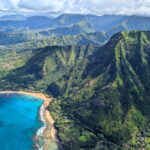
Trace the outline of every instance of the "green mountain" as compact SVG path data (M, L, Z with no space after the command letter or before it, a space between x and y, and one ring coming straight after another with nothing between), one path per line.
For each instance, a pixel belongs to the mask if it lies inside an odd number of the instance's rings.
M29 43L25 43L22 47L26 44L31 46L30 49L33 47L38 48L40 47L38 45L50 46L53 45L65 45L76 44L81 43L81 45L85 44L89 44L89 43L98 45L103 43L109 40L112 35L121 31L142 30L146 30L145 31L150 29L150 21L149 17L136 16L106 15L102 16L88 15L76 15L64 14L56 18L50 18L42 16L32 16L25 20L9 21L0 21L0 31L8 31L6 32L0 32L1 41L0 39L0 45L8 45L31 41ZM97 34L104 34L98 40L97 38ZM25 30L27 32L21 32ZM45 38L49 38L46 41ZM72 40L67 40L70 38ZM43 40L43 42L38 40ZM90 39L88 39L89 37L90 35ZM91 40L91 36L93 36L92 38ZM12 32L17 31L19 32Z
M88 21L86 18L85 20L83 20L80 22L76 24L71 25L73 26L67 27L60 27L55 29L51 29L47 31L44 31L40 32L41 34L49 36L53 36L66 35L75 35L83 32L85 33L89 33L96 32L95 27L94 29L94 25L93 25L89 22Z
M108 29L107 33L111 34L112 33L116 33L122 31L130 31L134 30L145 31L149 31L150 29L150 21L149 17L135 16L131 16L122 21L122 23L116 25L111 28Z
M15 90L24 89L42 91L54 96L54 99L49 107L51 114L55 120L56 126L58 130L58 136L64 149L66 150L70 149L75 150L79 149L112 150L116 149L117 150L149 149L150 123L150 80L150 63L149 59L150 55L150 32L145 32L133 31L131 32L121 32L113 36L108 43L100 47L91 45L85 46L52 46L38 49L23 67L11 71L5 76L1 77L0 89Z
M62 27L67 26L68 26L78 23L85 19L84 15L78 14L63 14L61 15L56 18L54 18L55 22L54 20L55 24L54 22L55 26L59 27L58 26Z
M20 43L25 42L36 40L41 40L46 38L46 36L42 35L37 32L28 31L28 32L19 33L15 32L17 33L13 32L13 33L0 32L0 45L8 45Z
M150 148L148 142L150 133L149 126L149 119L150 113L149 109L150 105L150 93L149 89L150 85L149 78L150 73L149 69L150 65L149 59L150 41L150 32L122 32L113 36L109 42L104 46L99 48L93 55L88 57L88 60L76 63L73 68L60 79L54 82L48 86L47 91L52 93L57 98L50 107L50 110L54 112L54 116L59 133L58 134L65 149L93 149L91 148L100 149L138 149L142 148L146 149Z
M109 36L103 32L97 32L93 33L82 33L75 35L69 35L54 37L46 38L43 40L34 40L26 42L24 42L16 44L10 45L2 49L6 49L21 50L29 50L36 49L48 46L53 46L55 45L60 46L77 45L85 45L90 44L97 45L101 45L107 42L109 38Z
M72 67L73 67L76 62L81 61L85 59L91 54L92 54L95 49L90 45L86 46L81 46L83 47L77 46L65 46L67 47L59 46L55 46L47 47L36 50L34 55L27 61L26 65L11 72L10 73L6 78L10 80L10 84L8 81L8 89L13 83L14 85L14 89L15 89L19 88L17 84L22 84L22 87L32 88L33 86L38 90L44 90L50 84L61 77Z
M6 16L3 18L8 18L8 21L7 19L1 20L1 17L0 20L0 31L11 32L19 32L33 30L38 30L50 28L53 29L57 28L60 30L59 28L62 27L69 27L84 21L86 20L91 24L92 24L94 28L98 31L102 30L107 29L113 26L121 23L125 16L109 15L100 16L90 15L71 14L63 14L55 18L51 18L43 16L32 16L28 18L25 18L25 20L22 19L20 20L19 21L16 15L16 20L12 20L13 16Z
M32 16L27 18L22 16L3 16L2 19L0 17L0 31L5 32L15 32L34 31L38 31L45 35L74 35L83 32L89 33L90 32L96 32L103 31L107 32L109 30L114 33L116 33L123 30L129 31L130 30L149 30L150 28L150 19L149 17L137 16L133 16L113 15L104 15L102 16L90 15L70 14L63 14L55 18L51 18L43 16ZM116 32L113 32L113 30L116 30ZM25 18L23 19L18 19L20 18Z
M70 35L47 38L43 37L45 36L39 36L41 35L35 33L29 32L26 36L26 33L1 33L1 35L4 35L0 41L1 44L4 44L0 46L0 70L9 70L23 65L27 59L31 57L38 48L42 48L43 47L56 45L58 46L77 45L85 45L91 43L95 45L101 45L105 43L108 39L109 38L106 34L102 32L94 33L83 33L75 35ZM40 38L44 38L46 39L40 40L36 40L36 39ZM15 44L9 45L12 43L16 43L14 42L19 44ZM29 41L27 42L22 42L23 41L25 40ZM29 39L32 39L30 42ZM17 42L21 42L22 43L19 43ZM33 40L34 39L35 37L35 40ZM6 35L6 39L5 37Z

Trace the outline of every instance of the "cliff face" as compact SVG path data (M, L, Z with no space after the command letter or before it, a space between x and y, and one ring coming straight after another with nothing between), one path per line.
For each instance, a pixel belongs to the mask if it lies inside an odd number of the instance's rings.
M149 69L150 65L149 58L150 53L149 32L122 32L113 36L107 44L95 52L85 61L76 63L62 78L53 83L48 86L48 91L50 91L61 100L56 102L60 111L55 111L56 106L53 103L51 107L55 113L56 125L59 131L59 136L66 150L69 148L74 149L85 148L89 147L89 149L98 143L97 148L102 149L106 147L112 149L115 147L119 149L119 147L123 148L128 145L129 147L133 146L141 147L141 141L139 140L142 135L140 130L147 130L146 126L148 126L149 116L150 111L149 110L150 103L149 94L149 77L150 73ZM146 140L145 142L143 147L146 148ZM67 119L62 118L67 115ZM68 145L70 141L73 145Z
M25 66L13 71L6 77L2 80L0 89L5 87L8 89L12 88L17 89L23 88L42 90L57 97L49 107L52 115L55 120L58 131L58 135L65 150L66 149L109 149L127 149L133 146L147 148L148 140L142 141L140 140L141 138L148 139L148 130L150 111L150 97L150 59L150 32L134 32L121 32L113 36L107 44L101 47L91 46L93 45L83 46L55 46L39 49L28 61ZM147 135L143 134L146 130Z

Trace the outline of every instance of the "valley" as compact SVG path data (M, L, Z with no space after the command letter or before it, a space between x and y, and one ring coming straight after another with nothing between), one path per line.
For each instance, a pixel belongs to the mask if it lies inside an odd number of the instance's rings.
M47 109L54 120L60 142L64 150L131 150L150 149L150 95L150 32L150 17L117 15L103 15L105 16L64 14L55 18L51 18L40 16L35 16L22 20L10 21L0 20L0 53L0 91L19 91L38 92L46 94L53 98ZM7 23L9 28L4 29Z

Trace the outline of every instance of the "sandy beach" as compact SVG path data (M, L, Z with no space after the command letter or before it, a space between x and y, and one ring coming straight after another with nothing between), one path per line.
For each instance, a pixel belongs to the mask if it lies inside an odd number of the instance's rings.
M45 109L44 113L44 117L43 115L45 122L46 120L46 126L43 132L42 136L43 136L45 140L45 144L43 148L43 150L50 150L50 145L52 142L56 142L58 144L59 148L61 148L60 143L57 137L57 132L54 126L54 121L50 114L50 112L46 109L49 105L49 103L50 103L52 99L49 97L47 96L49 95L45 95L42 93L36 93L21 91L0 91L0 94L15 93L29 95L39 98L43 100L44 100L44 104L43 104Z

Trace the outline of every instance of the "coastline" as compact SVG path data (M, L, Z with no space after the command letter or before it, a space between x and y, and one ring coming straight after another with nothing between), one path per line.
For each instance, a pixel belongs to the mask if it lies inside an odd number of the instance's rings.
M41 119L45 126L39 129L37 134L40 134L42 131L42 135L36 135L39 136L43 137L44 141L44 145L43 146L40 150L42 149L43 150L49 150L49 149L51 142L56 142L59 148L61 148L60 143L57 137L57 132L54 125L54 121L51 115L50 116L50 112L46 109L49 105L52 99L42 93L36 93L21 91L0 91L0 94L9 94L13 93L28 95L36 97L40 99L44 100L44 102L41 107L40 110L41 111L40 114Z

